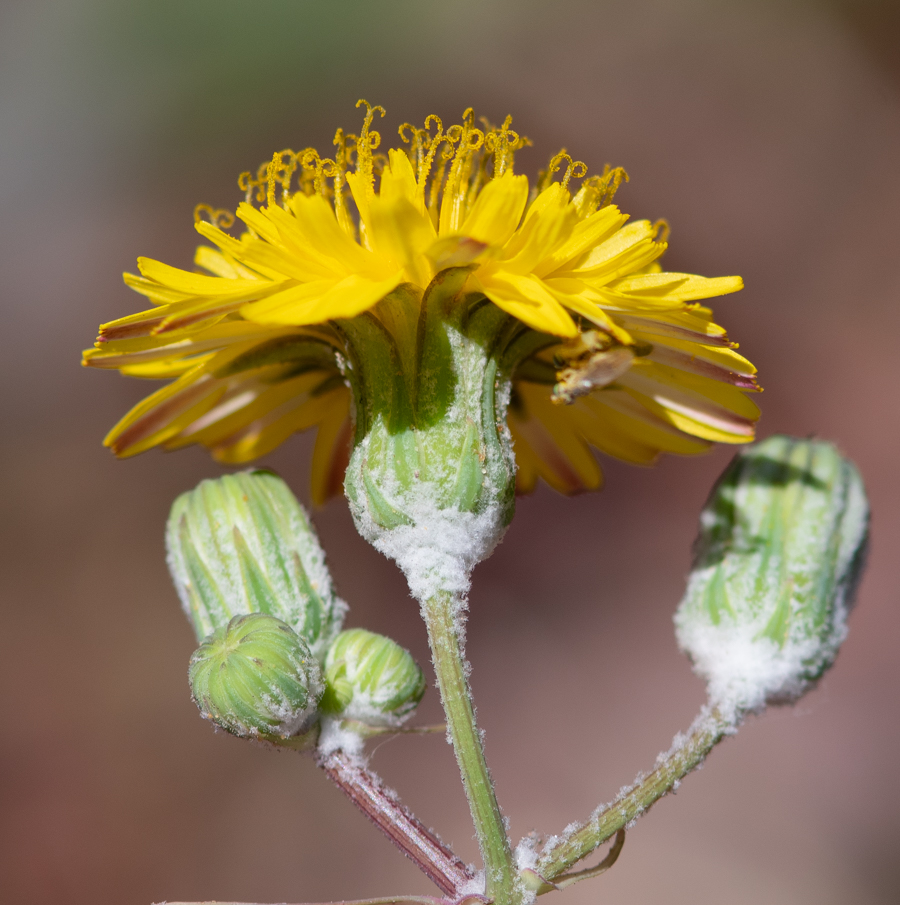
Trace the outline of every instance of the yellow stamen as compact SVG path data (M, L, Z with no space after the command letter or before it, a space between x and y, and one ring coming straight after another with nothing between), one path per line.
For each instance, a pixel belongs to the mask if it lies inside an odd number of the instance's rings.
M238 186L245 194L245 203L251 204L253 189L257 186L257 182L255 181L251 172L249 171L240 172L238 179Z
M474 116L472 108L468 108L463 115L463 124L451 126L446 137L457 145L444 189L440 217L440 233L455 232L461 224L465 214L466 190L470 173L472 155L482 147L485 137L482 131L474 127Z
M194 210L194 219L195 223L205 220L215 226L221 229L229 229L234 223L234 215L229 211L225 209L214 209L211 205L205 204L198 204Z
M316 193L315 180L316 172L316 168L313 161L318 159L318 153L314 148L308 147L295 155L301 170L298 180L298 186L300 191L306 196L310 196Z
M621 184L629 181L629 176L626 170L621 167L612 168L607 164L604 168L603 172L599 178L598 185L599 190L598 205L599 209L612 203L616 193Z
M380 133L370 129L375 113L379 111L383 118L386 114L385 109L379 105L373 107L368 101L361 99L356 104L357 109L364 104L367 109L360 135L357 140L356 171L364 179L367 197L374 197L374 181L372 152L379 147L381 139Z
M349 161L348 140L356 138L351 135L345 136L343 130L338 127L333 142L336 148L335 158L333 168L334 207L337 220L347 234L354 237L356 232L354 224L346 206L345 191L345 174Z
M417 171L420 162L424 153L424 136L427 134L424 129L417 127L407 121L398 127L398 133L402 141L410 146L407 152L411 164ZM406 130L410 130L412 134L411 137L407 136Z
M277 152L273 154L272 161L268 164L266 172L266 183L267 187L266 198L267 206L272 207L275 203L275 186L284 168L284 163L282 155L283 152Z
M483 186L487 182L488 178L487 168L490 158L488 154L482 153L478 156L478 165L476 170L469 183L468 191L466 199L466 212L470 210Z
M306 195L318 194L323 197L328 197L324 171L326 162L334 164L328 159L323 160L315 148L309 147L298 155L299 162L302 169L301 184Z
M587 165L581 161L574 161L564 148L552 158L539 184L539 192L545 190L551 184L554 174L560 169L563 159L569 162L562 182L563 188L567 188L572 177L583 178L587 173Z
M372 156L373 173L376 177L380 177L384 170L388 166L389 160L388 155L381 153L377 153Z
M431 181L429 192L428 209L436 226L437 225L438 213L438 200L448 160L448 157L442 153L442 157Z
M424 201L425 188L431 169L436 151L444 136L442 120L437 115L431 114L426 118L421 135L421 149L417 167L417 185L420 196ZM429 203L429 209L435 206L436 200L436 191L432 182L431 199ZM432 122L436 125L436 132L434 136L429 135Z
M513 118L508 114L499 130L492 130L485 139L485 148L494 154L494 177L501 176L508 169L512 169L514 153L516 149L523 146L519 134L509 128Z

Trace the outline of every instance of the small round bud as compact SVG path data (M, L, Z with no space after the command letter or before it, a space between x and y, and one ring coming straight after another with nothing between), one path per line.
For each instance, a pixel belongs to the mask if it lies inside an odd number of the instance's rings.
M194 653L190 662L189 675L193 697L204 716L235 735L243 737L285 738L301 733L315 720L317 703L322 691L320 670L305 641L280 619L262 614L250 614L235 617L208 637Z
M256 612L277 616L305 639L314 655L321 657L340 628L346 606L335 594L323 552L307 515L285 483L271 472L256 470L203 481L195 489L178 497L173 505L165 534L169 568L186 613L199 640L228 623L233 616Z
M387 637L361 629L351 629L340 633L331 646L325 660L325 691L321 704L322 710L371 725L399 725L414 709L424 694L425 682L423 673L409 652Z
M675 618L679 644L694 662L696 671L708 681L711 701L736 716L769 703L794 700L806 691L832 663L847 632L846 621L861 570L867 538L868 508L864 488L856 468L828 443L775 436L742 451L723 474L701 516L701 530L695 548L695 560L688 586Z

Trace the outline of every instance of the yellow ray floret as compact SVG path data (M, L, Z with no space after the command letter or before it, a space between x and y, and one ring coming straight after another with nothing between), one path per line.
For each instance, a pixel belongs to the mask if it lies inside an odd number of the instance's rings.
M399 287L420 297L437 274L450 267L467 267L466 294L485 298L549 342L517 367L509 417L523 490L532 488L539 476L563 492L600 487L602 476L591 449L636 463L650 464L660 453L695 454L714 442L741 443L752 439L758 411L746 394L758 390L754 371L700 301L740 290L740 277L708 278L660 270L668 227L643 220L631 222L611 201L625 174L621 169L586 178L586 167L561 151L534 185L513 170L515 153L529 142L512 130L509 117L501 127L476 128L471 110L446 131L440 119L430 115L423 128L400 127L406 147L381 154L373 119L385 111L368 106L359 136L337 132L333 158L322 157L313 149L283 152L238 182L247 194L235 213L244 229L233 236L234 215L202 205L195 211L196 229L206 242L196 252L194 272L148 259L138 258L139 275L125 274L125 282L154 307L101 326L96 346L85 353L85 364L138 377L171 380L128 413L104 441L121 457L159 446L168 449L200 443L225 463L243 463L268 452L297 430L319 428L313 462L315 498L320 501L338 489L349 436L350 396L343 376L341 323L370 311ZM574 178L584 178L577 192L569 186Z

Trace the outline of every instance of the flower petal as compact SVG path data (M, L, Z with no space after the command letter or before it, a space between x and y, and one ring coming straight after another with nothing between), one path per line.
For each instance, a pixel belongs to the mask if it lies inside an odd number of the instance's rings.
M232 293L259 291L259 283L251 280L234 280L188 272L146 257L139 257L138 266L144 278L152 280L166 288L182 293L186 296L217 296Z
M370 308L402 282L403 278L402 272L397 272L392 278L378 282L353 274L338 282L321 281L299 285L272 296L260 302L252 303L241 310L244 317L259 324L306 325L321 323L332 319L353 317Z
M406 153L398 149L390 149L388 153L389 162L381 177L379 195L382 200L391 202L402 198L415 205L417 210L424 216L426 215L424 203L417 186L416 175Z
M653 363L640 362L621 378L619 383L646 407L682 431L714 442L741 443L749 442L753 439L759 411L754 404L735 388L706 378L688 374Z
M563 493L570 494L585 490L599 489L603 479L599 465L581 436L561 408L550 403L546 387L523 383L516 386L519 405L511 408L508 423L514 439L514 449L518 463L521 455L532 475L538 474L551 486ZM522 490L531 489L524 480Z
M632 458L633 452L624 453L631 441L653 452L642 464L650 464L662 453L671 453L683 455L695 455L709 449L711 443L686 434L646 408L625 390L606 388L578 400L580 406L590 410L603 424L603 436L599 438L585 434L600 450L627 461L639 462L638 458Z
M576 259L590 249L602 243L616 232L628 219L628 215L623 214L613 205L608 205L577 223L568 240L541 261L534 271L537 276L545 277L560 269L566 269Z
M324 412L317 431L311 466L311 497L314 506L320 506L342 492L344 475L349 459L351 438L350 391L342 388L343 392L337 389L332 392L327 404L323 403Z
M558 275L570 275L591 281L593 285L602 286L624 275L644 267L652 262L665 251L666 245L655 241L655 231L648 221L642 220L626 225L581 258L574 261L567 268L560 268Z
M743 280L736 276L709 278L695 275L669 272L646 274L635 274L625 277L606 287L608 291L637 302L644 300L651 304L659 298L681 303L715 297L740 291L743 287Z
M479 194L459 231L463 235L468 236L492 246L503 246L512 236L519 224L527 202L528 194L528 179L524 176L517 176L508 171L503 175L488 182Z
M665 344L655 343L647 358L651 361L726 383L746 391L760 391L755 377L756 369L752 364L732 350L704 346L694 343L679 343L675 340L668 340ZM635 334L635 339L640 339L639 335Z
M131 410L110 432L104 440L104 445L110 447L118 457L130 457L157 445L176 433L214 406L226 388L202 372L202 365L145 399Z
M537 331L570 337L577 335L578 330L571 318L538 278L513 274L504 271L494 272L484 278L479 270L474 276L486 296L495 304Z
M726 347L734 347L723 328L712 322L710 310L693 305L690 309L649 315L642 312L642 316L635 316L630 313L613 312L614 320L628 331L650 337L662 337L666 342L670 339Z
M305 430L320 423L332 408L346 398L347 391L342 387L338 391L318 396L299 395L295 393L278 406L270 410L231 436L222 440L211 449L213 455L218 461L230 464L241 464L254 460L276 448L293 433Z
M194 263L198 266L203 268L218 276L231 279L260 279L260 275L241 265L231 256L206 246L198 246L194 258Z
M566 242L579 222L575 208L569 203L569 193L558 183L554 183L537 197L527 212L523 225L504 247L499 257L504 270L520 274L530 273L558 247Z
M386 199L377 195L370 200L369 209L370 236L374 250L392 263L395 267L404 269L410 281L422 288L428 285L434 273L430 262L425 253L434 242L435 232L430 219L425 213L419 211L409 199L403 196Z

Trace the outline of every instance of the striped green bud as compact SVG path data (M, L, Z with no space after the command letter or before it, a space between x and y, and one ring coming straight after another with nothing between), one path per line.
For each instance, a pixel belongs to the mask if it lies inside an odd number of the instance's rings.
M424 694L425 680L422 671L408 651L389 638L363 629L351 629L340 633L330 647L325 660L325 693L321 702L321 710L371 725L382 726L398 725L413 711Z
M276 617L255 613L235 617L211 634L194 653L190 662L189 675L193 697L204 716L238 737L286 738L304 732L315 721L318 701L322 692L320 668L304 640L287 625Z
M772 703L797 699L830 667L847 632L846 622L862 567L868 532L868 506L863 485L855 466L828 443L777 436L747 448L735 457L714 490L702 514L693 567L686 593L675 616L679 643L708 683L712 702L735 715Z
M167 527L166 538L168 565L184 608L199 640L225 625L236 615L258 612L278 617L304 638L315 656L321 657L340 627L347 606L335 595L323 552L307 515L285 483L272 472L256 470L203 481L195 489L179 496L173 505Z

